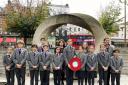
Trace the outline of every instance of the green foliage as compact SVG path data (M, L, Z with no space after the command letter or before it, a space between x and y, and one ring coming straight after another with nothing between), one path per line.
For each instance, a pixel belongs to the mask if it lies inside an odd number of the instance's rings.
M111 2L109 5L109 6L106 7L104 11L103 9L99 18L99 21L102 25L105 30L108 34L115 33L119 30L118 27L117 21L118 22L122 21L121 20L120 18L119 20L119 17L121 13L121 11L120 13L121 9L120 5L116 5L115 2Z
M21 36L25 38L29 38L33 37L33 35L35 31L38 26L43 20L49 16L49 12L48 7L46 3L45 2L42 6L42 4L37 6L38 7L27 6L25 7L21 6L20 9L9 11L8 10L7 17L7 24L8 30L9 32L13 32L20 33Z

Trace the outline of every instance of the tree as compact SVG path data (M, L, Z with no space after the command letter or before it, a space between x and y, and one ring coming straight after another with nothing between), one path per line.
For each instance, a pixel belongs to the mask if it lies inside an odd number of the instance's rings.
M99 18L99 21L102 25L105 30L108 34L115 33L119 30L118 27L118 21L119 23L122 19L123 18L119 19L119 17L121 13L121 9L120 5L116 5L114 1L110 3L105 9L104 11L103 9Z
M7 11L7 18L6 16L8 30L6 31L11 32L20 33L21 37L24 37L25 41L26 41L27 38L32 38L35 31L37 27L43 20L49 16L49 12L48 5L45 0L39 1L37 0L37 4L33 6L33 0L27 0L27 6L21 5L21 4L19 1L17 5L17 2L13 8L12 6L13 10L9 11ZM13 2L12 4L14 4Z

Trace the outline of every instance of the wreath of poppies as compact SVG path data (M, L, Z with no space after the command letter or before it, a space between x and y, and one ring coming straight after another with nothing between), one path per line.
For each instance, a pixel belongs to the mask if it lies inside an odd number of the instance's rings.
M82 66L81 59L78 57L74 57L69 61L70 69L75 72L81 69L81 64Z

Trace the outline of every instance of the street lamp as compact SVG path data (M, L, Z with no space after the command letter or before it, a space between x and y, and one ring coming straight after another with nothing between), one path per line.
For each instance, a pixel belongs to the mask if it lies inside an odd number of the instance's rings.
M118 0L122 3L124 3L124 30L125 28L124 33L124 42L126 47L127 45L127 40L126 42L127 38L127 34L125 33L127 33L126 22L126 10L127 0Z

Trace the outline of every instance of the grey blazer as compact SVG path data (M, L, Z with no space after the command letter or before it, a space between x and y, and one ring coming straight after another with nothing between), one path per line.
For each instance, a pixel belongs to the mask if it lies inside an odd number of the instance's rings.
M34 70L38 70L39 68L39 61L40 53L38 52L29 52L27 58L27 59L29 66L30 70ZM37 68L35 69L33 67L33 66L37 66Z
M90 71L91 67L94 67L94 71L97 71L97 55L96 54L92 54L92 55L87 54L87 58L86 69L88 71Z
M13 70L15 66L14 65L13 58L12 60L12 55L10 54L5 53L3 56L3 63L5 67L8 66L10 66L10 70Z
M19 48L16 48L14 51L13 56L12 54L13 58L13 62L16 64L21 64L23 66L21 67L26 67L26 61L28 53L26 49L25 48L21 48L21 52Z
M52 59L52 55L53 57L52 53L51 53L47 51L46 53L46 57L45 54L45 52L42 52L40 55L39 59L40 65L39 69L42 71L44 70L43 67L43 66L47 66L47 70L51 69L50 68L50 66Z
M110 54L107 52L101 52L97 54L98 66L100 68L102 68L104 66L105 67L109 67L110 63Z
M120 56L117 60L114 56L113 58L112 56L110 64L111 68L111 72L114 73L115 73L115 70L119 70L121 72L123 65L123 60Z
M71 58L73 58L75 53L75 48L71 46L66 46L63 51L64 60L65 60L67 66Z
M86 56L85 52L81 52L83 53L78 53L78 54L77 58L78 56L81 60L82 66L81 65L81 70L84 71L85 69L85 65L87 61L87 54Z
M58 67L62 68L63 61L64 59L62 55L62 53L58 55L56 54L55 53L52 59L52 68L55 69L53 68Z
M106 49L106 53L107 51L110 55L111 57L113 54L114 47L115 46L111 45L107 48Z

